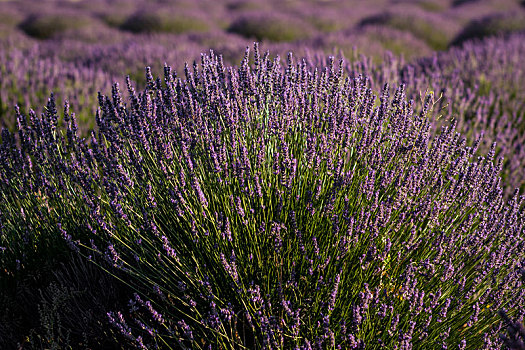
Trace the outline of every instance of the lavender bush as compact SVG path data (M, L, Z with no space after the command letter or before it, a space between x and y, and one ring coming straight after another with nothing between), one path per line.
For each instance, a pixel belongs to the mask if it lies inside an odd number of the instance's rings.
M477 38L482 38L488 36L493 36L497 34L507 34L519 31L525 31L525 14L520 12L512 12L510 13L499 13L494 15L490 15L471 21L458 35L451 43L453 45L457 45L462 43L467 40Z
M343 51L351 60L346 69L351 76L362 74L370 76L373 89L379 89L386 81L396 85L404 82L408 97L419 101L420 92L430 89L439 96L443 94L434 116L450 115L458 121L458 130L471 138L477 138L483 130L487 135L486 140L498 140L497 154L505 155L503 178L506 194L512 196L512 189L518 187L525 191L525 156L520 145L524 142L521 130L525 91L520 83L524 73L520 57L524 54L523 35L515 35L506 40L493 39L440 53L434 58L425 43L408 33L382 27L367 26L361 30L330 34L293 45L295 52L326 57L321 53L337 53L333 48ZM109 82L124 72L144 86L145 82L140 68L149 64L155 73L160 73L165 62L181 67L188 56L196 58L205 47L213 47L230 63L240 59L238 52L246 41L233 34L194 34L178 36L176 51L168 48L173 39L170 35L158 34L133 37L129 34L115 37L121 39L120 43L94 44L83 43L67 39L40 43L37 47L21 50L4 46L3 65L8 78L2 80L2 121L11 127L17 122L12 107L17 102L25 112L44 103L49 90L48 86L52 86L59 105L68 98L81 122L82 136L88 136L93 123L91 118L97 106L96 88L109 93ZM388 49L396 53L409 52L410 48L414 49L410 57L428 53L428 58L410 62L387 56L381 61L353 56L356 51L371 54ZM290 44L265 43L265 48L284 55ZM115 40L100 38L115 35L102 31L94 40ZM490 141L480 144L485 153L490 147ZM446 118L439 117L435 130L440 130L440 121ZM27 39L16 44L33 45ZM41 57L46 68L38 68ZM94 82L89 76L94 74Z
M346 70L351 77L361 74L370 76L373 88L378 89L386 82L394 84L405 84L407 95L414 99L419 109L422 105L420 95L422 91L432 91L440 96L432 113L435 132L441 128L442 123L455 119L457 123L457 129L470 138L477 138L484 132L487 141L497 140L496 154L506 157L502 174L506 196L511 197L514 187L525 191L525 154L522 146L525 142L524 123L524 111L525 91L522 87L521 81L525 78L525 68L521 63L521 58L525 53L524 34L516 34L505 39L501 38L488 39L481 42L469 42L462 47L456 48L408 63L393 56L386 56L384 61L377 65L368 60L357 60L347 65ZM483 152L488 152L492 142L481 142L480 147Z
M82 27L90 24L90 18L76 13L55 13L51 14L33 14L27 17L19 26L24 32L30 36L40 39L48 39L59 33L69 29Z
M402 348L519 349L523 344L523 196L525 189L525 99L524 34L512 34L520 28L523 6L517 0L450 1L419 0L333 1L200 0L171 2L142 0L36 1L0 1L0 127L7 127L0 135L0 349L256 348ZM242 54L253 37L263 41L252 56ZM154 16L155 23L131 21Z
M446 49L449 43L460 29L459 25L454 21L447 20L444 16L440 15L426 13L425 11L416 11L406 8L401 8L396 11L388 11L365 18L361 21L360 25L364 26L374 24L380 24L401 30L410 32L416 37L426 42L433 50L442 50Z
M95 126L91 116L96 112L97 96L98 89L110 91L111 87L112 76L101 70L84 65L80 67L74 64L68 64L53 56L46 58L42 57L42 48L37 45L27 49L11 49L0 52L0 74L4 77L0 81L0 117L2 124L12 129L17 123L12 106L17 105L27 114L31 108L39 111L40 105L45 103L49 96L49 87L52 86L57 97L57 103L63 104L66 98L73 107L78 112L77 117L81 122L82 134L86 130Z
M238 17L229 27L227 31L239 34L248 38L253 38L262 41L267 40L279 42L280 41L294 41L308 38L313 35L313 29L309 27L307 23L290 16L268 12L264 13L258 12L256 13L247 13Z
M132 15L120 26L122 29L138 33L143 32L168 32L177 34L189 31L209 31L209 21L195 14L178 12L176 15L171 13L162 8L154 9L148 8L150 9L142 9Z
M497 337L503 326L495 311L504 307L512 317L521 317L524 294L519 276L524 264L524 198L517 193L505 202L499 174L503 164L493 147L482 157L476 151L482 139L465 141L450 122L435 134L430 117L436 96L428 94L417 113L405 95L405 87L372 91L367 78L346 76L343 64L315 67L305 61L294 62L291 53L283 67L278 57L261 56L256 45L252 59L246 54L239 68L226 67L215 54L203 55L201 66L187 67L183 80L166 67L164 80L154 79L148 69L145 90L138 94L128 81L129 105L115 85L111 97L99 95L98 130L89 141L76 136L76 125L66 105L63 130L57 127L59 118L53 99L41 117L19 115L18 143L6 129L2 135L0 183L3 199L0 205L4 272L14 277L37 266L39 261L58 254L66 246L96 261L107 260L106 271L123 278L135 291L127 309L108 310L108 319L132 345L144 348L262 347L267 348L422 348L448 347L496 349L503 342Z

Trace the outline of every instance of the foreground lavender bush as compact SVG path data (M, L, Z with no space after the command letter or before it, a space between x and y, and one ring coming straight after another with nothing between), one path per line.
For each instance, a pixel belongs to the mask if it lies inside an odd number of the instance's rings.
M484 132L486 138L480 145L480 150L486 154L490 149L493 141L497 141L496 155L505 157L502 174L505 196L511 198L515 187L525 191L525 148L521 145L525 144L525 91L521 82L525 79L525 67L522 58L525 53L525 36L521 33L504 38L493 38L482 41L468 42L462 47L455 48L407 63L393 56L387 56L381 64L375 65L365 60L353 61L346 69L351 77L361 74L370 76L372 89L379 89L387 82L394 84L405 84L407 97L414 99L417 107L421 109L423 100L419 97L422 91L432 91L436 93L436 105L432 112L433 134L440 130L441 126L454 118L457 122L456 128L466 137L476 139Z
M363 77L348 78L334 63L316 70L303 61L295 64L291 54L286 66L259 54L257 45L251 66L248 53L238 69L223 66L221 57L202 55L202 66L187 67L184 80L177 78L166 66L164 81L154 79L148 70L146 89L138 95L128 81L129 106L115 86L111 97L99 96L98 129L89 142L76 136L76 125L66 105L64 113L65 132L57 129L58 115L52 98L42 117L19 115L19 147L13 135L4 130L0 152L0 224L3 272L14 277L38 266L39 259L58 254L66 246L85 255L104 257L113 267L107 271L127 275L126 282L138 292L131 298L128 309L108 310L108 319L135 346L145 348L231 348L237 346L252 348L450 348L495 349L502 345L498 336L503 326L495 311L504 307L512 317L523 317L524 294L519 270L525 267L523 198L516 193L508 203L504 202L499 174L503 159L494 160L495 144L485 156L476 156L480 138L468 145L449 123L435 137L428 116L435 100L428 94L419 113L413 111L414 102L406 100L403 85L393 92L386 85L378 99Z
M361 74L370 76L370 88L380 90L387 81L393 86L405 83L407 99L415 99L417 109L421 108L420 94L427 90L435 92L437 103L432 113L433 132L439 131L443 121L452 118L457 120L456 129L469 139L477 139L483 130L486 136L480 145L481 153L488 153L493 140L497 141L496 156L505 156L502 173L502 182L506 197L511 198L514 188L525 190L525 125L525 89L521 83L525 77L525 67L522 58L525 53L524 34L469 43L434 55L424 49L424 43L416 41L409 33L390 30L380 27L366 26L362 32L329 35L300 44L266 43L263 48L285 55L291 46L295 53L312 57L321 55L321 62L326 61L326 53L335 46L347 53L350 59L345 71L351 78ZM0 81L0 118L11 130L16 123L13 107L17 102L24 111L44 105L49 91L53 91L59 105L68 99L79 120L80 136L88 136L94 123L92 116L97 107L96 88L106 93L110 93L112 81L126 73L142 87L145 83L143 66L152 66L152 71L161 73L164 62L177 66L179 73L183 73L183 62L200 56L200 52L209 47L222 54L226 63L237 62L242 58L242 49L247 42L233 34L211 35L201 33L178 36L176 50L171 46L172 40L168 35L143 35L132 38L123 35L117 44L89 44L68 40L43 42L31 49L17 50L8 45L2 45L4 53L0 55L0 67L6 78ZM366 57L352 56L353 45L374 52L411 46L419 56L426 53L429 57L407 62L395 56L387 55L378 64ZM16 43L33 46L34 42L17 38Z

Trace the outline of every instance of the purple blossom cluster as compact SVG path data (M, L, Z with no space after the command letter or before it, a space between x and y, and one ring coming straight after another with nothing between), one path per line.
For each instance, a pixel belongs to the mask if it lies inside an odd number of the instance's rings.
M433 54L420 39L415 38L408 32L376 25L367 25L355 30L342 30L299 43L286 44L265 42L262 47L284 57L290 48L298 55L307 57L311 65L326 64L326 55L322 52L337 47L336 53L350 58L344 70L352 77L363 75L370 77L370 87L380 90L386 82L394 86L405 83L407 98L414 99L417 108L421 108L423 91L433 91L437 102L431 112L435 131L440 129L442 123L452 119L457 120L457 129L469 138L477 138L483 131L486 136L480 145L482 152L488 152L493 141L497 141L496 154L505 156L502 174L506 195L510 197L514 188L525 190L525 161L523 131L523 101L525 93L521 83L525 74L521 60L525 50L523 35L466 43L463 47ZM123 35L119 43L88 43L67 38L37 43L26 38L16 38L16 43L4 43L0 55L0 69L6 73L0 83L0 119L13 132L17 122L13 107L17 103L26 115L31 107L39 114L41 105L45 105L49 90L53 89L57 104L62 105L67 99L79 120L80 136L89 136L95 124L92 115L96 112L98 101L96 92L100 90L109 94L111 90L110 81L119 81L122 87L125 81L114 78L127 71L133 80L140 80L139 86L144 86L145 80L142 73L135 73L147 65L152 67L153 72L161 73L165 61L177 67L184 67L184 62L193 58L200 60L200 53L208 46L224 56L225 64L236 62L247 42L234 34L216 33L190 33L177 36L177 48L172 48L173 37L166 34L152 34L136 37ZM428 57L408 62L396 56L388 55L379 63L358 54L360 47L373 48L376 54L388 49L401 53L392 46L407 46ZM129 98L124 90L123 99ZM185 74L182 68L176 73Z
M47 1L0 1L0 125L0 201L0 348L298 348L445 348L476 349L523 348L523 252L525 172L524 37L525 9L521 1L360 0L354 1L205 0L168 2L135 0ZM261 41L251 56L243 51L253 40Z
M422 107L423 99L420 94L425 91L434 92L436 101L430 113L435 134L442 125L454 120L457 129L469 138L478 138L483 132L485 136L479 146L481 151L489 152L493 141L497 142L496 155L505 157L502 176L506 188L505 195L510 198L515 187L525 191L525 157L523 145L525 141L523 106L525 95L521 82L525 77L525 68L521 62L525 51L523 35L519 34L506 38L488 39L482 42L468 42L460 48L454 48L408 63L390 55L378 66L366 60L357 60L349 63L346 70L350 76L365 75L370 77L372 87L379 90L385 83L405 85L407 97L414 99L418 108Z
M261 52L257 43L251 56L248 48L239 67L228 66L215 52L201 55L201 64L187 65L181 77L165 65L163 80L146 68L145 89L138 91L128 78L124 96L116 83L110 95L99 94L95 130L89 139L79 135L78 126L67 103L60 114L52 95L43 114L17 112L18 129L15 135L4 128L0 146L0 240L3 274L16 277L48 257L72 249L93 257L111 273L122 275L135 292L128 311L108 311L108 319L134 347L231 348L240 346L271 349L452 348L498 349L504 342L499 336L505 326L496 312L504 308L512 317L523 321L525 298L521 271L525 268L525 197L515 190L509 199L501 175L505 162L495 142L483 153L483 134L466 139L459 131L457 121L443 122L439 131L432 116L440 101L435 88L417 102L406 97L415 76L376 88L377 76L352 73L347 63L329 58L324 65L289 55L284 59ZM436 76L439 83L449 76Z

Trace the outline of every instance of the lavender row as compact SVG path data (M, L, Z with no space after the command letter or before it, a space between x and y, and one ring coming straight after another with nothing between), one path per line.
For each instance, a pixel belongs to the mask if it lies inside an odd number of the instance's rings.
M517 187L525 189L525 158L523 147L523 103L525 92L519 82L523 79L524 69L520 61L525 47L522 35L516 35L506 39L501 38L469 43L461 48L454 49L410 63L396 57L387 55L384 61L379 64L348 51L350 64L345 68L350 76L363 74L371 77L372 86L378 90L386 81L394 85L405 83L408 97L420 102L423 91L432 90L438 97L443 95L432 111L437 131L443 119L457 119L458 129L470 137L477 137L484 131L487 140L498 140L497 154L505 155L504 180L510 189ZM16 123L12 106L17 101L25 111L32 104L44 103L49 89L53 89L60 102L68 98L80 117L80 126L84 135L89 135L90 124L84 122L96 109L96 88L107 93L111 90L108 84L123 72L129 72L134 80L144 81L137 72L145 65L151 65L155 72L161 73L164 62L181 67L189 57L197 58L199 52L210 45L230 63L237 61L239 48L245 46L246 42L229 36L190 35L182 36L176 50L167 49L170 36L155 35L133 40L128 39L119 44L83 44L72 41L42 43L36 47L22 51L7 49L3 56L3 71L11 72L11 78L3 80L2 97L4 120L10 127ZM351 42L359 43L359 36L350 35L347 39L340 36L327 36L323 40L295 45L294 51L308 59L310 65L316 65L316 57L326 57L320 50L335 45L342 49ZM279 44L264 44L264 48L285 56L289 45ZM395 32L369 28L365 33L384 36L385 40L394 40ZM42 68L35 70L39 57L43 57ZM488 151L490 143L485 142L481 146L484 151ZM401 34L396 40L405 40ZM507 196L511 195L513 190L507 190Z
M95 121L89 121L96 111L97 107L97 91L110 91L112 82L118 80L100 68L91 67L87 64L79 65L63 61L53 54L43 54L42 46L27 40L24 44L8 42L4 42L3 49L0 53L0 71L2 75L0 82L0 118L3 125L12 129L16 125L15 104L26 113L33 109L40 112L39 108L49 97L50 92L54 92L57 97L57 103L63 104L67 100L76 111L81 121L83 131L95 128ZM26 46L20 49L16 46Z
M314 67L289 55L285 64L260 53L256 44L253 57L247 54L238 68L226 66L219 55L203 55L201 65L187 66L181 79L165 66L163 80L155 79L147 69L146 88L138 94L128 80L129 103L114 85L111 96L100 95L96 120L98 129L88 140L78 136L76 121L66 105L61 129L55 101L51 98L43 116L18 114L18 138L4 130L0 155L2 262L8 275L18 276L66 247L94 261L104 260L136 290L127 308L107 310L108 321L133 345L139 348L208 348L240 346L270 348L378 348L447 347L497 349L503 342L498 336L504 327L496 312L504 307L511 317L523 322L524 293L521 277L524 267L524 197L517 192L507 202L500 176L504 159L496 155L497 143L480 156L481 138L465 140L452 122L435 132L430 112L438 97L430 92L415 113L415 102L407 99L405 84L395 88L372 89L368 77L346 75L346 66L330 60L326 66Z

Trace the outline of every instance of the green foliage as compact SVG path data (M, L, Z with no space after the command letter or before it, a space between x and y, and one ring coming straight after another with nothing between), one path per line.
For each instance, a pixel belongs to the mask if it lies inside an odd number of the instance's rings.
M385 13L367 18L362 21L361 25L377 24L384 25L401 30L410 32L416 37L425 41L429 46L435 50L445 50L451 38L448 33L425 18L415 15L385 12Z
M485 17L471 21L457 36L452 42L451 45L459 45L468 40L475 39L479 39L490 36L499 35L504 35L519 31L525 30L525 14L518 12L511 13L502 13Z
M312 16L307 19L309 23L310 23L318 30L322 32L334 32L345 28L347 25L344 20L339 19L339 20L332 18L328 18L321 16Z
M206 31L210 29L209 23L202 19L188 14L164 12L161 10L147 10L137 12L130 16L119 28L136 33L168 32L174 34L178 34L186 32L197 31L197 32Z
M270 13L256 14L242 16L233 22L228 29L230 32L239 34L248 38L254 38L260 41L266 41L283 42L299 40L309 38L313 33L312 28L306 23L298 19L292 17L288 17Z
M126 21L129 17L129 15L124 14L117 12L112 12L108 13L103 13L99 15L99 18L109 26L118 28L122 26Z
M440 12L447 8L446 7L443 3L442 1L428 0L426 1L419 1L415 4L424 10L432 12Z
M19 24L19 28L24 31L28 35L40 39L48 39L59 33L63 32L70 29L74 29L89 25L93 21L88 17L75 14L58 14L54 13L52 14L33 14L26 18L23 22Z

